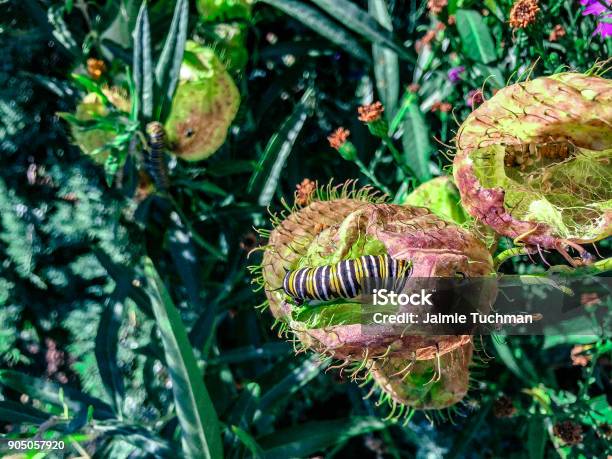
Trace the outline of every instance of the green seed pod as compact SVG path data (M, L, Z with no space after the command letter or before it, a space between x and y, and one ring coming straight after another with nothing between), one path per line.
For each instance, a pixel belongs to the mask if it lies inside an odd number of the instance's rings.
M105 145L112 140L118 133L101 129L84 130L71 123L71 132L74 142L86 155L90 155L93 160L99 164L104 164L110 152L107 150L98 151ZM80 121L90 121L98 117L105 117L108 113L108 109L103 103L99 95L94 93L88 93L76 107L75 117ZM130 101L116 89L112 89L104 88L103 92L110 102L119 110L126 112L130 111ZM92 154L97 150L97 154Z
M488 275L493 271L492 260L484 244L468 231L441 219L424 208L387 204L370 196L367 190L348 192L348 182L339 193L331 189L316 193L309 205L293 212L276 224L265 250L262 266L262 279L272 314L281 322L284 330L294 333L303 347L348 363L358 363L358 368L379 368L373 363L380 358L404 361L404 367L411 360L430 360L444 355L469 341L470 336L446 336L407 335L393 327L382 327L374 333L364 330L361 321L362 305L350 299L334 298L316 305L301 306L282 289L286 272L305 267L325 266L366 255L386 255L396 260L408 260L411 264L411 276L416 278L453 277L458 273L471 277ZM491 296L484 299L488 304ZM399 397L396 402L403 403Z
M251 16L252 0L198 0L196 3L197 9L204 22L224 22L236 20L250 20Z
M579 244L597 241L612 235L612 166L612 81L603 78L575 73L562 73L515 84L503 89L473 112L460 127L456 140L457 150L453 168L455 181L460 191L463 205L470 214L499 233L531 246L558 250L573 265L589 260L590 256ZM573 260L566 251L569 246L580 252L582 260Z
M182 67L180 80L165 127L172 152L186 161L197 161L210 157L224 143L230 126L238 110L240 102L240 94L234 82L222 63L211 48L202 46L188 40Z
M452 178L448 176L441 176L430 180L422 184L405 197L401 202L402 204L419 207L425 207L440 218L461 225L470 219L461 205L459 192L453 182Z

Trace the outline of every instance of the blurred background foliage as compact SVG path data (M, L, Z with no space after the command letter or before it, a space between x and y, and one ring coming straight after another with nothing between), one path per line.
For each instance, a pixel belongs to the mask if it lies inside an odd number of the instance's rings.
M137 173L139 132L144 132L140 95L134 93L140 3L132 0L1 0L0 143L0 432L9 438L31 437L66 440L64 457L605 457L610 454L611 341L596 336L483 339L471 392L454 419L431 423L429 415L417 414L406 426L385 419L388 409L363 398L366 392L334 370L328 372L310 355L295 356L291 345L271 332L272 317L255 309L264 300L261 292L254 292L248 267L260 261L249 252L264 241L252 228L269 227L268 209L281 211L283 199L291 203L296 186L355 178L386 191L397 203L418 183L448 173L454 132L474 107L507 83L565 70L586 71L611 53L605 8L596 14L584 14L598 2L520 0L520 9L508 1L203 0L184 2L189 21L184 23L186 38L212 49L241 94L237 114L225 117L224 142L207 161L191 162L171 157L169 193L154 193ZM85 155L77 145L80 133L101 129L101 118L76 119L61 114L78 114L77 106L87 94L113 86L134 117L107 107L113 120L101 145L114 160ZM160 61L176 2L168 0L148 1L153 61ZM372 135L357 118L357 107L380 99L390 126L390 137ZM348 130L357 156L337 154L325 138L341 126ZM502 266L509 274L543 271L544 265L518 258ZM219 71L206 60L213 93L227 104L228 88L213 92ZM223 114L213 111L198 126L218 121Z

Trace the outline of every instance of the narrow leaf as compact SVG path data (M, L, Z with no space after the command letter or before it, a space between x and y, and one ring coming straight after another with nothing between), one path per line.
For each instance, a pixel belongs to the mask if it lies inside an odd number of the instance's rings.
M50 415L31 406L24 404L8 400L2 400L0 403L0 421L15 424L28 424L39 425L49 419Z
M379 24L376 19L352 2L347 0L314 0L312 1L348 28L361 35L373 43L379 44L388 48L395 52L403 59L410 61L414 61L405 48L396 42L391 32Z
M236 426L232 425L231 429L234 434L249 450L253 458L256 459L264 457L264 453L262 448L258 444L254 438L246 431Z
M385 107L385 114L388 120L391 120L396 110L398 102L400 89L399 72L399 61L397 53L390 49L377 44L373 44L372 48L374 64L374 71L377 89ZM369 10L373 17L387 30L392 31L392 21L385 0L369 0Z
M318 10L301 2L294 0L260 0L264 3L266 3L282 11L331 41L345 51L351 54L357 58L366 62L370 61L369 55L361 46L354 36L346 31L343 27L336 22L330 19Z
M139 118L144 121L148 121L152 119L153 113L153 74L151 52L151 42L150 29L146 1L143 1L138 14L134 35L133 66L133 75L139 112Z
M497 56L494 42L489 29L481 15L476 11L471 10L459 9L456 14L456 25L461 38L464 52L473 60L486 64L490 63L496 60Z
M107 419L112 417L112 410L107 404L96 398L89 396L69 387L63 386L27 375L13 370L0 370L0 384L9 387L17 392L25 394L34 399L60 407L65 404L71 412L76 412L91 406L94 408L94 417L97 419ZM59 394L63 392L63 396Z
M268 390L261 397L259 407L259 412L262 412L281 400L286 399L303 387L318 375L323 368L322 364L318 361L316 357L312 357L305 360L302 364L295 368L285 377Z
M170 296L150 259L145 258L145 273L150 282L150 295L152 306L164 349L173 392L177 415L182 433L183 454L190 458L207 458L215 459L223 457L223 452L218 419L213 405L203 381L203 377L188 339L187 332L178 311L174 305Z
M540 459L544 458L545 449L548 436L546 430L542 417L535 415L530 418L528 428L527 448L529 459Z
M128 293L128 289L129 281L123 280L116 287L114 292L108 300L104 310L101 316L95 341L95 355L99 371L108 399L111 401L114 413L121 417L123 401L125 393L123 379L118 364L118 357L117 353L119 336L119 330L122 320L124 305L124 301Z
M385 423L378 418L370 417L354 417L341 420L311 422L281 430L257 440L264 450L266 459L308 457L327 448L346 441L352 437L383 429L386 427Z
M402 140L404 153L406 160L421 182L426 181L431 178L431 173L429 169L429 161L432 150L429 135L429 129L422 112L416 102L412 102L407 108L404 119Z
M491 403L489 402L481 408L478 412L473 414L470 418L464 422L461 432L455 439L451 450L445 458L446 459L465 458L465 451L476 435L480 432L482 424L483 424L491 408Z
M172 99L178 82L187 36L189 4L187 0L178 0L175 7L174 13L169 32L155 70L155 77L158 90L159 100L156 107L158 120L164 121L170 108Z
M293 113L288 117L279 130L270 139L249 184L249 192L259 192L258 203L262 206L268 206L277 187L282 170L288 157L292 150L296 140L304 125L314 98L314 94L312 89L308 89L294 109Z

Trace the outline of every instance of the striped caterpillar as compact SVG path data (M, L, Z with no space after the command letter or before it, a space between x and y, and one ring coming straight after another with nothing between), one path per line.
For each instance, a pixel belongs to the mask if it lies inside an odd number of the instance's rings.
M166 147L166 139L164 127L161 123L155 121L147 124L146 130L148 146L148 150L145 154L145 168L152 178L157 187L162 190L166 190L169 186L168 171L164 156L164 151Z
M352 298L358 296L363 288L364 279L368 278L377 280L392 279L400 278L409 275L411 265L409 261L395 259L386 254L377 256L367 255L353 259L345 260L335 264L311 268L302 268L286 272L283 282L283 289L298 305L307 300L329 300L337 298Z

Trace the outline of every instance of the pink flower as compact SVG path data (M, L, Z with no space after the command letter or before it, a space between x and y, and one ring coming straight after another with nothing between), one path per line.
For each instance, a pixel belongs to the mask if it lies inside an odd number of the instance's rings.
M463 66L459 66L453 68L448 71L448 78L450 82L454 84L455 83L459 82L461 79L461 74L465 71L465 67Z
M606 8L603 3L598 0L580 0L580 2L584 7L585 5L585 9L581 15L599 15L606 11Z
M603 38L605 38L612 35L612 0L587 0L580 0L580 2L585 8L582 14L583 16L592 15L597 17L598 24L593 34L598 34ZM608 6L605 6L606 2Z

